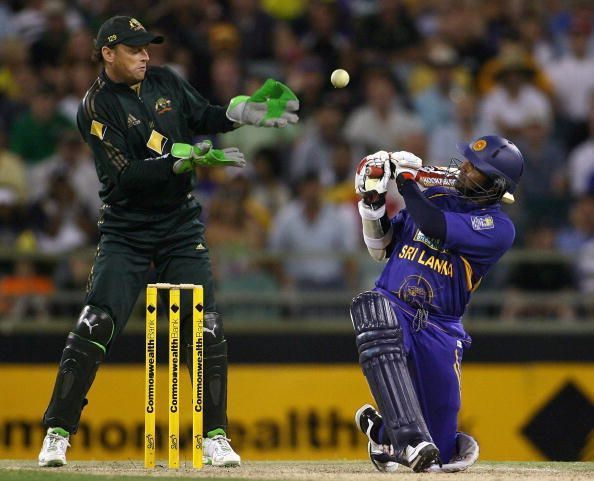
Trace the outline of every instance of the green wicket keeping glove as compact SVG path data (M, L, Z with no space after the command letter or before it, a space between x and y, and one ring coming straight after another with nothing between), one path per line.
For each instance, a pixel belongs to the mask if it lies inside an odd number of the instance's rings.
M241 95L233 98L230 103L226 112L227 118L235 123L266 127L284 127L288 124L296 124L299 118L296 113L299 108L299 100L289 87L280 82L273 79L267 79L265 83L251 96Z
M212 149L212 143L209 139L194 145L183 143L173 143L171 150L171 155L177 159L173 166L174 173L179 174L193 170L195 166L207 166L205 167L220 166L226 167L230 166L243 168L246 164L244 156L238 149L234 147L223 149Z

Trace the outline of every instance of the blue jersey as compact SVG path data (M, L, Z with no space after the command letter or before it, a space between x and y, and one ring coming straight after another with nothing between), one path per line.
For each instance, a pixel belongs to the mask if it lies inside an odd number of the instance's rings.
M429 238L420 231L405 208L392 219L393 229L392 252L387 264L376 283L377 287L394 295L412 307L424 309L431 313L461 318L473 291L477 288L485 274L512 245L515 237L515 229L510 219L500 208L499 204L482 206L461 197L450 189L438 187L425 190L423 194L444 212L446 224L446 237L444 241Z

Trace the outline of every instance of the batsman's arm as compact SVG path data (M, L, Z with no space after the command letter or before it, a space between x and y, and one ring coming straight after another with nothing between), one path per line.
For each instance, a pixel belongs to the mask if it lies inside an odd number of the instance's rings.
M405 201L407 211L419 229L428 237L441 240L445 240L446 236L446 220L443 211L426 198L415 181L413 176L401 172L396 178L398 189Z
M358 204L359 211L362 221L363 235L364 241L372 258L378 262L386 261L389 256L389 247L392 242L393 236L393 227L386 212L385 200L381 206L373 206L369 204L362 199Z
M168 154L142 159L134 159L128 149L124 133L126 126L121 126L116 112L111 111L106 107L94 102L93 109L88 108L83 100L79 108L77 116L77 124L82 137L90 147L94 155L98 170L106 175L116 185L124 190L133 191L138 186L158 185L165 181L173 174L172 167L172 160Z

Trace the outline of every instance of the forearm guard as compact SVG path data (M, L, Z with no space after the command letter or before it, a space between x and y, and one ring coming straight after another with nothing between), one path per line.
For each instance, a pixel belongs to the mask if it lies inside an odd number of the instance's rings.
M385 204L375 209L361 200L358 205L360 215L362 219L363 233L364 241L372 258L379 262L387 259L387 249L392 240L393 228L391 223L386 213L386 209Z

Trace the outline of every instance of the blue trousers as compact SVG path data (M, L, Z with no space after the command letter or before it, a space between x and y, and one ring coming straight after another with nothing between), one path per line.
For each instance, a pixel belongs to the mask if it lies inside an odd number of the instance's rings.
M461 404L461 365L463 350L470 346L470 338L465 332L459 318L429 314L427 318L419 318L416 310L390 293L381 289L376 289L390 300L403 331L404 345L410 373L425 421L432 437L439 450L443 462L448 462L456 453L456 440L458 417Z

